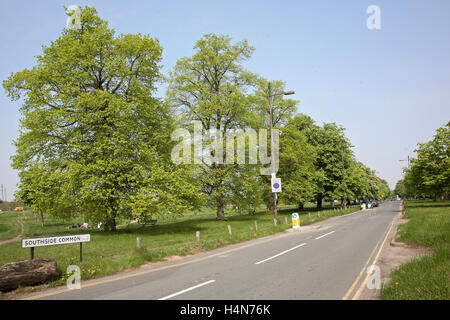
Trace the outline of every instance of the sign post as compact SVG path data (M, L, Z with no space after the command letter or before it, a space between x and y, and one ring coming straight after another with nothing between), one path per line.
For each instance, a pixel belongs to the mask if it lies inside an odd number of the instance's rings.
M84 234L82 235L73 235L53 237L43 238L36 238L22 239L22 248L30 248L31 252L31 260L35 259L34 258L34 248L36 247L56 245L67 244L80 243L80 263L82 260L82 242L90 242L90 234Z
M300 221L298 213L293 213L292 216L292 228L295 229L300 229Z

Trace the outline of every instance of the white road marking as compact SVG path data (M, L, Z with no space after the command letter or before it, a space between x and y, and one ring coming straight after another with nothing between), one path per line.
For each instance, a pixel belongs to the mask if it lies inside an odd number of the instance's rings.
M159 299L157 300L166 300L171 298L182 294L195 289L216 281L217 280L211 280L206 282L205 282L189 288L183 290L170 295Z
M303 246L307 244L305 243L303 243L290 249L284 251L280 253L268 258L261 261L254 263L256 264L260 264L264 262L268 261L277 257L291 251Z
M336 231L332 231L330 232L325 234L321 236L315 238L315 240L321 239L322 238L335 232Z

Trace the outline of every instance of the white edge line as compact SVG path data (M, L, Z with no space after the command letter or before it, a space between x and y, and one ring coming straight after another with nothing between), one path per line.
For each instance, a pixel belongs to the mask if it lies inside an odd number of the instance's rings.
M170 295L162 298L157 299L159 300L166 300L176 296L180 295L184 293L195 289L208 284L217 281L215 280L210 280L206 282L205 282L189 288L183 290Z
M275 258L288 252L298 248L302 246L306 245L306 243L303 243L299 245L284 251L280 253L268 258L261 261L255 263L256 265L257 263L257 265L267 261Z
M315 240L321 239L322 238L335 232L336 231L332 231L330 232L325 234L321 236L315 238Z

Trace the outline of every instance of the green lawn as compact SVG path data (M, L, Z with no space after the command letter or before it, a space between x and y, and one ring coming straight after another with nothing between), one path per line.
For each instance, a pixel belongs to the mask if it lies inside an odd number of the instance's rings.
M396 240L416 245L420 245L432 247L433 251L431 255L418 259L412 261L401 266L391 274L391 281L389 285L382 289L381 296L384 299L395 300L408 300L412 299L419 300L450 300L450 201L439 202L423 201L405 201L405 217L411 220L407 223L400 226Z
M55 257L61 277L49 286L64 285L67 277L65 273L67 266L74 264L79 265L82 271L82 279L88 279L111 274L129 268L137 267L147 262L164 260L167 256L178 255L185 255L280 232L291 227L285 223L285 216L290 224L290 214L298 211L292 205L285 208L283 204L279 209L278 225L274 227L273 214L266 214L264 210L251 215L240 215L235 211L227 215L229 221L216 221L214 210L206 209L174 219L158 219L156 226L146 227L125 221L119 221L120 229L115 233L106 233L99 230L67 229L73 223L82 221L75 219L68 221L64 221L49 217L45 217L45 226L41 228L40 219L31 212L21 213L23 222L25 226L25 237L49 236L91 233L91 242L83 244L83 262L79 263L79 244L74 244L43 247L35 248L35 258ZM6 244L0 246L0 265L15 261L27 260L30 256L30 249L22 249L20 241ZM310 210L299 212L302 226L308 224L327 219L333 216L341 215L360 210L358 206L345 210L335 210L328 208L319 212ZM135 245L137 236L141 238L142 247L139 251ZM200 243L196 242L196 231L200 231ZM232 237L228 233L228 224L232 230ZM258 231L255 231L255 220L258 225ZM0 216L0 223L4 217Z

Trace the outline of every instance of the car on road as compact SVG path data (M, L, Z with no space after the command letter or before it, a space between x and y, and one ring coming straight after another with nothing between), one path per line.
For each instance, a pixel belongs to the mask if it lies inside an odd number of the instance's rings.
M378 207L379 205L378 201L377 200L373 200L372 203L372 207Z

